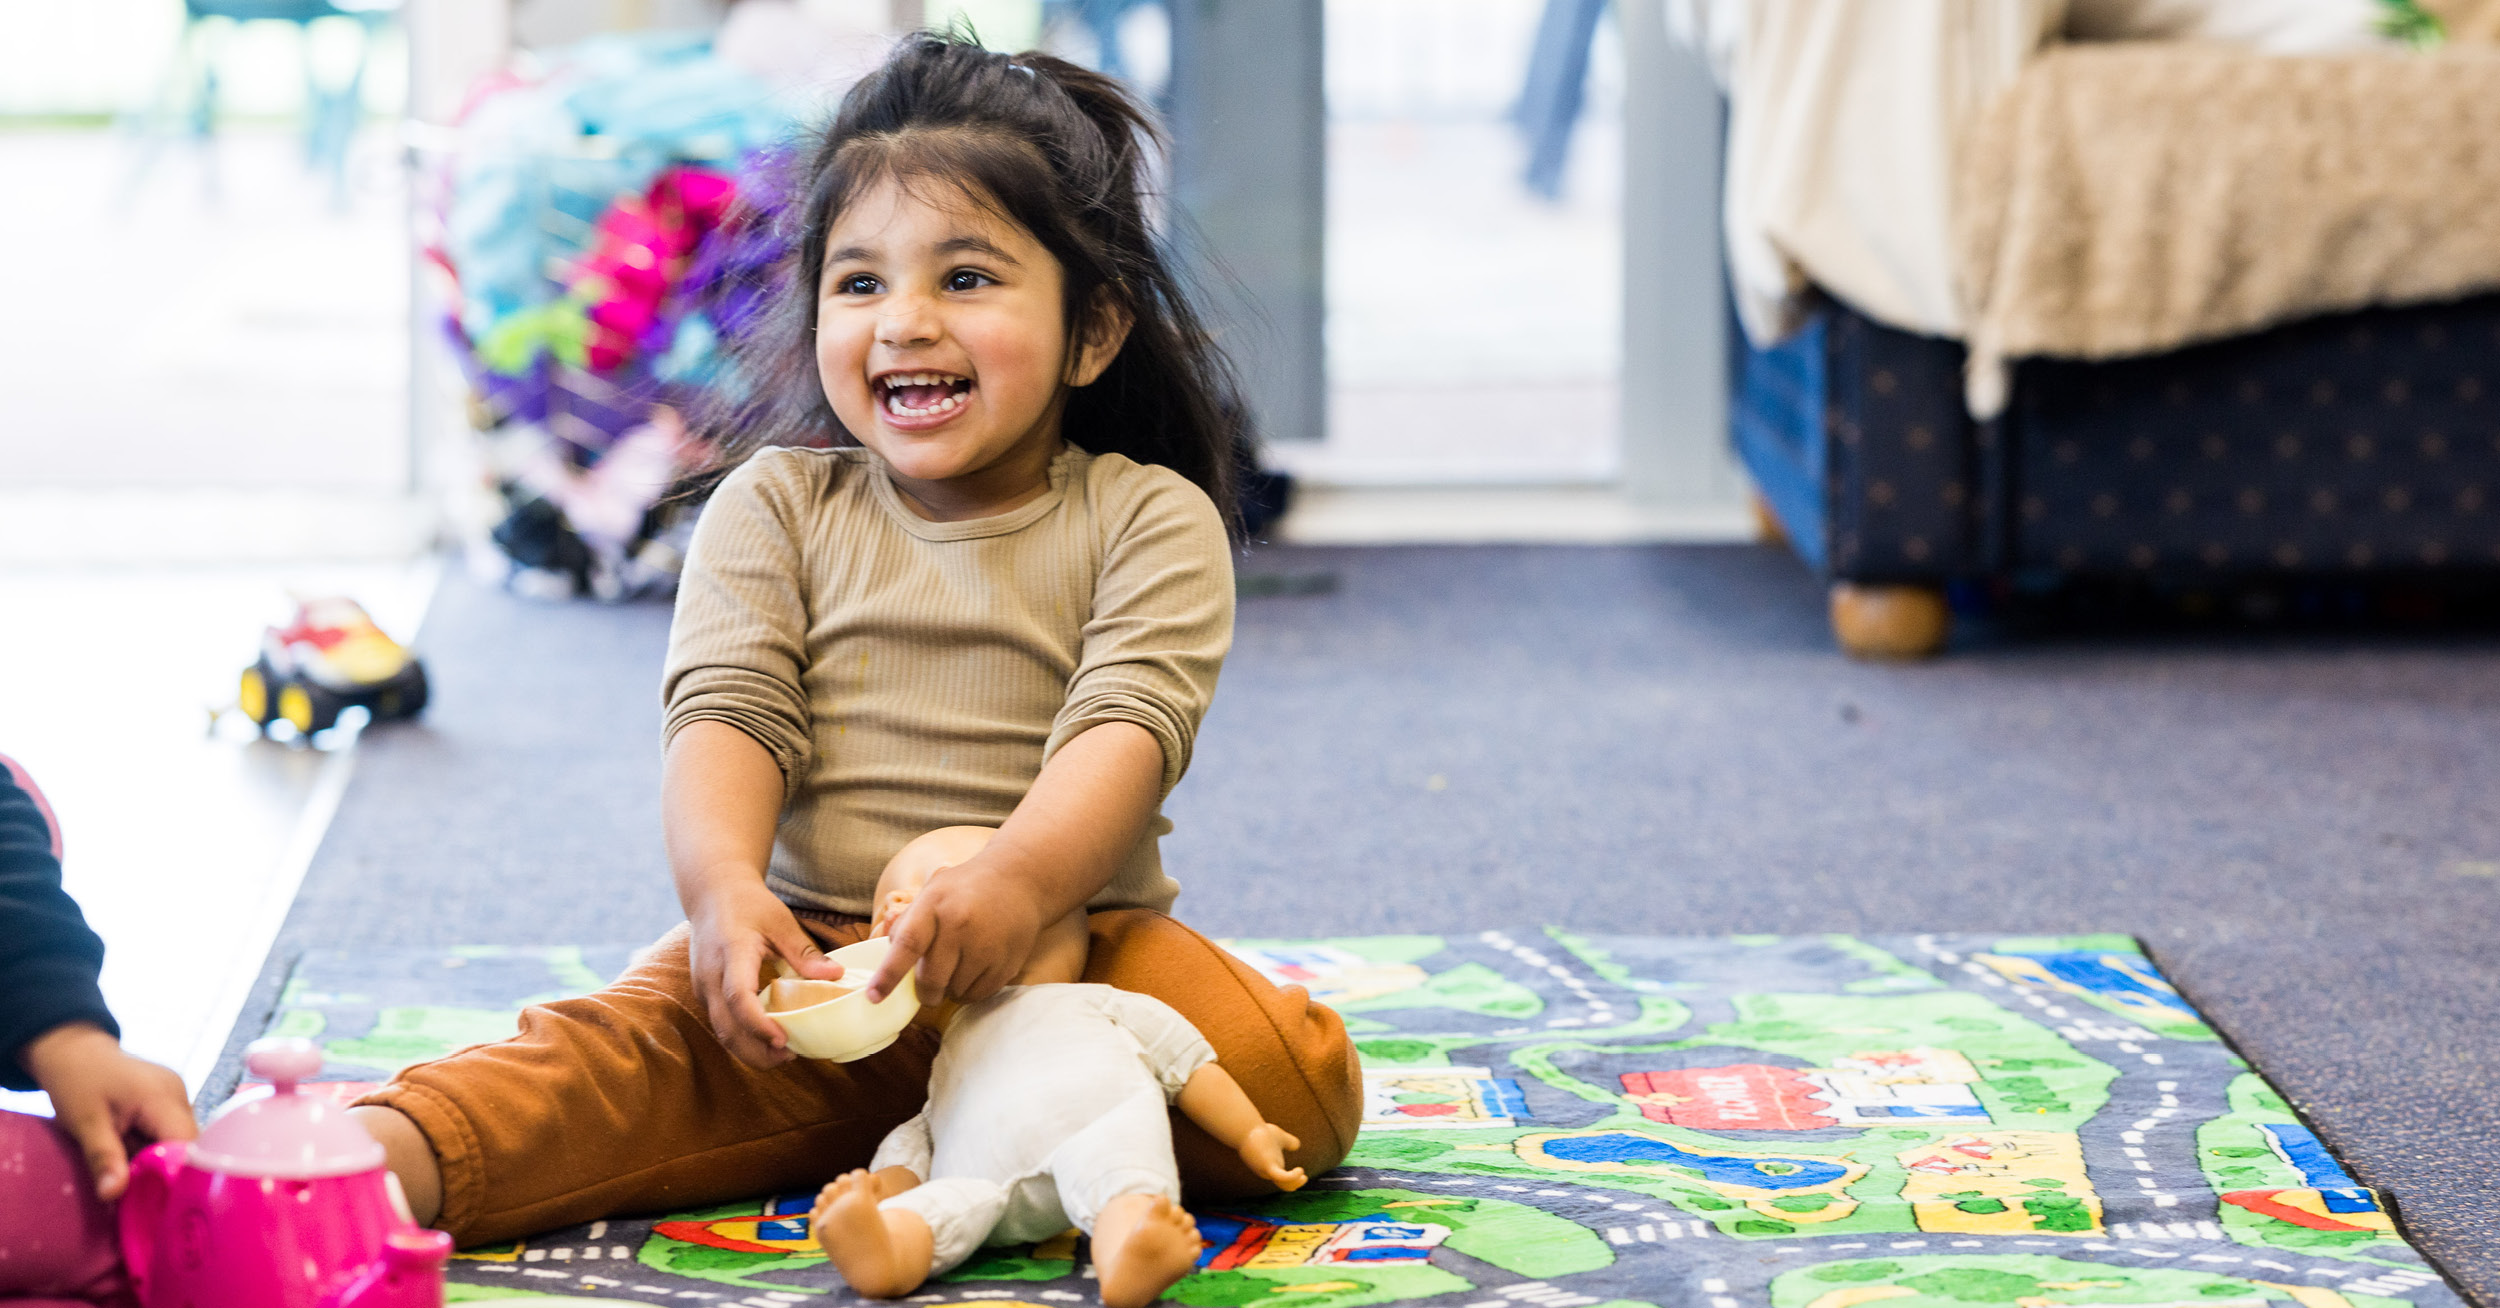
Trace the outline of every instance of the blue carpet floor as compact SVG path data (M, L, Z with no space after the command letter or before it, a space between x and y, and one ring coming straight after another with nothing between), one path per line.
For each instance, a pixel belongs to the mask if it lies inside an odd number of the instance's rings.
M1784 554L1752 548L1262 550L1245 572L1335 577L1334 589L1250 600L1191 774L1171 800L1166 859L1185 887L1179 913L1212 934L1284 937L1471 930L1530 921L1607 934L1867 932L2129 933L2312 1121L2363 1182L2390 1194L2419 1245L2485 1303L2500 1304L2499 955L2491 945L2500 904L2500 645L2487 637L2218 634L1976 641L1926 666L1858 666L1832 651L1818 587ZM677 919L657 840L656 678L669 616L664 606L544 606L447 583L425 632L437 704L423 724L375 733L241 1030L257 1030L302 950L638 939Z

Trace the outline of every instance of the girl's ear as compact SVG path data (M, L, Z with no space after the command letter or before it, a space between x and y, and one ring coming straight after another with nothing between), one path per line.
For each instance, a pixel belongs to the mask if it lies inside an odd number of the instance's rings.
M1097 289L1085 321L1081 327L1080 347L1071 361L1066 380L1073 387L1087 386L1098 380L1117 356L1134 324L1134 315L1125 301L1107 285Z

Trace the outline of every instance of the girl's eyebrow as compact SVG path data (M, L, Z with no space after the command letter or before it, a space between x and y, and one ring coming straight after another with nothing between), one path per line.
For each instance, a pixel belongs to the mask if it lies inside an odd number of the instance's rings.
M829 264L862 261L874 261L875 252L863 246L854 245L836 250L830 253L825 261Z
M936 253L949 255L964 253L982 254L1006 264L1020 266L1019 261L998 245L980 236L965 234L950 237L938 243L934 248Z

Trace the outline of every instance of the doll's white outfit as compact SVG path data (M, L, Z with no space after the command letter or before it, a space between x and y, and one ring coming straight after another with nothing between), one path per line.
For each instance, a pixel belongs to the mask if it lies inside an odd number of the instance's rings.
M956 1266L984 1244L1011 1244L1043 1240L1074 1225L1090 1233L1103 1207L1115 1197L1139 1193L1181 1197L1167 1110L1195 1071L1216 1059L1212 1048L1189 1022L1160 1000L1098 984L1053 983L1011 987L958 1011L932 1067L928 1105L884 1139L870 1167L907 1166L924 1183L879 1205L917 1213L933 1235L932 1276Z

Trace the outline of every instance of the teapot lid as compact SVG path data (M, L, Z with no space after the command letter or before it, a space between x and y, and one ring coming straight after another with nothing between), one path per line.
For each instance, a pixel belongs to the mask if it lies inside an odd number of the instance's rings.
M298 1086L318 1073L323 1062L319 1047L301 1038L270 1038L252 1043L246 1054L247 1069L273 1084L271 1095L232 1101L212 1118L188 1152L189 1165L233 1175L289 1179L311 1179L362 1173L385 1165L385 1149L346 1114L346 1107L323 1095L302 1093Z

